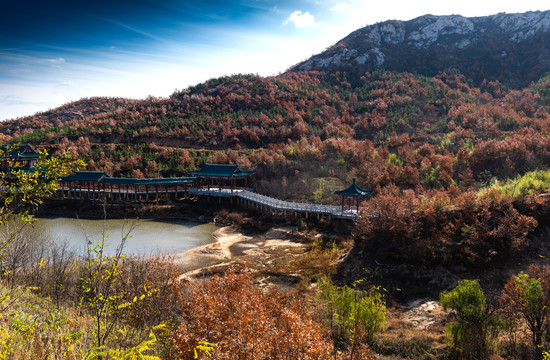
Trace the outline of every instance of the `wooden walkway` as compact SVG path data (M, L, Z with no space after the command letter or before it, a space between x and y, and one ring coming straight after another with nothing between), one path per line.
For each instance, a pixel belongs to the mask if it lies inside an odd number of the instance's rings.
M243 190L236 195L240 200L242 205L249 207L253 207L264 211L275 216L282 214L285 218L290 213L294 213L295 218L300 214L305 214L306 220L310 214L316 215L318 219L323 215L328 216L329 221L333 218L357 219L357 212L354 210L350 210L342 211L342 208L338 206L303 203L285 201L259 194L245 190Z
M57 191L58 197L99 201L145 202L176 201L181 197L202 196L219 198L220 202L222 198L236 199L240 206L256 209L264 213L275 217L280 216L284 217L291 216L297 218L302 216L307 219L311 216L316 216L318 220L322 217L328 218L329 223L333 218L349 219L353 220L357 218L357 211L353 209L342 211L341 206L324 205L294 202L285 201L259 194L250 189L213 188L209 189L202 188L157 188L152 191L146 191L129 187L105 188L84 188L80 189L61 187Z

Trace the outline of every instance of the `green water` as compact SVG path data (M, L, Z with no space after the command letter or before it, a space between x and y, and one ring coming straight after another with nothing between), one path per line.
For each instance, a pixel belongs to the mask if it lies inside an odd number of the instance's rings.
M211 234L218 228L212 224L203 224L180 220L155 220L151 219L129 220L88 220L58 217L41 218L34 225L34 231L41 235L45 235L57 243L66 243L70 248L78 253L85 252L87 240L93 244L102 239L104 228L108 244L108 252L112 254L120 243L122 238L131 230L128 238L124 247L124 253L134 255L142 254L147 255L183 252L215 241Z

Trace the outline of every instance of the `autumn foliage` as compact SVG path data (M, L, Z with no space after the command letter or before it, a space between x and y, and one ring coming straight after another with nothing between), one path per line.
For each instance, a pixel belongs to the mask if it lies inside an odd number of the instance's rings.
M291 293L282 294L275 290L266 294L253 285L251 273L240 273L230 272L222 276L216 276L191 284L180 301L182 316L181 324L173 333L172 340L180 359L194 359L196 348L203 344L212 344L212 352L216 359L248 359L253 360L270 359L324 359L329 358L333 349L331 342L318 323L309 316L303 300ZM207 358L206 354L199 350L197 355L199 359Z
M365 248L376 257L394 261L417 263L446 264L461 263L478 265L488 263L497 258L504 258L524 248L527 234L536 227L537 223L533 218L521 214L513 207L512 198L503 196L494 190L479 197L475 192L461 192L455 188L448 191L440 190L432 190L425 192L421 190L410 190L402 191L394 187L365 203L355 230L356 245Z
M548 339L548 321L550 301L550 268L548 265L544 266L531 265L526 271L511 277L506 284L502 292L501 298L504 305L504 311L516 320L525 321L531 334L532 344L537 348L541 346L543 341Z

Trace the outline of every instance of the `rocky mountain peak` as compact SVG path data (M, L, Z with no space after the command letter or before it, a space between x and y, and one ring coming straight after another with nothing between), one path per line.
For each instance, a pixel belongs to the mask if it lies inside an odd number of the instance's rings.
M464 65L473 60L484 67L512 68L525 61L513 63L508 54L522 50L525 46L532 52L532 45L539 46L539 51L533 56L544 63L543 56L550 54L550 11L538 11L516 14L502 13L490 16L470 18L458 15L448 15L444 16L426 15L407 21L391 20L364 27L352 33L325 51L291 68L290 71L338 68L348 66L365 66L369 71L381 66L393 70L420 72L416 67L422 68L422 62L431 62L427 68L435 71L451 67L463 70ZM496 53L503 56L497 61L486 57L494 57ZM503 58L508 58L510 62L499 63ZM550 71L550 63L547 68L538 70ZM413 68L406 68L412 64Z

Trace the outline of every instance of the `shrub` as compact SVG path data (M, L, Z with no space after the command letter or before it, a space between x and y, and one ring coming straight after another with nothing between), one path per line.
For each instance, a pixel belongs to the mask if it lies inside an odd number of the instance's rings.
M321 329L321 325L307 315L303 300L298 298L294 293L281 294L277 291L266 294L253 286L252 275L248 272L238 274L232 271L222 276L216 276L191 284L186 293L180 300L182 319L181 323L172 335L172 342L178 354L178 358L185 359L195 358L195 350L206 344L211 344L211 353L218 359L252 359L256 360L269 359L328 359L333 348ZM207 354L197 351L196 356L206 358Z
M481 359L488 358L494 340L498 334L498 325L496 317L488 310L485 297L482 289L477 280L463 280L459 282L457 287L451 291L445 291L440 294L440 301L444 311L452 310L457 321L448 325L445 328L449 341L457 352L467 359Z
M548 330L547 324L550 304L550 266L540 267L532 264L528 269L526 273L521 273L510 278L504 288L501 298L505 306L505 311L517 319L522 317L526 322L531 334L534 347L538 349L541 345L546 333Z
M322 278L319 285L321 292L321 299L326 302L326 310L329 323L334 340L342 346L348 339L352 339L352 349L356 347L359 342L371 340L374 335L381 330L384 330L386 305L384 298L377 288L373 287L370 291L364 291L351 288L347 286L339 287L335 285L327 278Z
M121 266L121 273L116 285L125 296L126 302L132 305L121 308L119 316L131 325L139 329L146 329L164 323L168 324L174 322L177 316L177 302L181 288L178 280L179 274L172 258L164 256L145 259L128 258Z
M510 196L516 199L524 196L528 194L538 193L546 191L550 188L550 170L535 170L513 179L509 179L503 182L499 181L494 184L489 188L482 189L481 193L487 192L490 189L495 189L501 193L501 194Z

